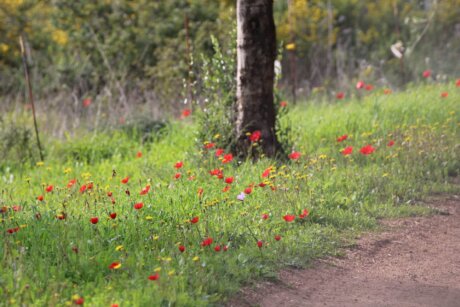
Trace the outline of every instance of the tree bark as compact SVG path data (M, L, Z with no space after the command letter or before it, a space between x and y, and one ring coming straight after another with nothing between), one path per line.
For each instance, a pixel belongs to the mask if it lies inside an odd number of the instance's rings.
M246 134L259 130L261 134L261 147L265 156L274 157L281 147L276 137L275 129L276 115L273 92L274 80L274 62L276 58L276 33L273 15L273 0L237 0L237 96L235 128L237 140L237 153L245 157L250 153L249 149L251 144Z

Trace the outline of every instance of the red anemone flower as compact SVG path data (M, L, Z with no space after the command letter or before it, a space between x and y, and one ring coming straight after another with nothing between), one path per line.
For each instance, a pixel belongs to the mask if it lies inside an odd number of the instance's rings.
M309 211L307 209L303 209L302 213L299 215L299 218L303 219L309 215Z
M12 234L19 231L20 228L18 227L13 228L7 229L7 233Z
M212 244L213 240L212 238L208 237L209 238L204 239L201 244L202 247L210 246Z
M374 87L373 85L369 84L368 83L365 87L365 90L368 91L372 91Z
M179 169L183 167L183 162L181 161L179 161L175 163L174 167L177 169Z
M46 187L46 192L48 192L48 193L52 191L53 191L54 188L53 185L50 185Z
M234 179L233 177L228 177L226 178L225 179L225 183L229 184L233 183Z
M123 178L121 181L121 183L126 184L128 183L129 179L128 175L127 177Z
M280 103L280 107L284 108L287 107L288 103L285 101L281 101Z
M140 151L138 151L136 155L137 158L141 158L142 156L142 152Z
M387 144L388 147L391 147L396 143L392 140L390 140Z
M97 224L99 220L98 217L92 217L91 219L90 217L90 222L93 224Z
M223 164L231 162L233 159L233 155L230 153L226 154L225 154L223 158L222 163L225 163Z
M457 79L455 85L456 83L456 87L460 87L460 79Z
M178 248L181 253L182 253L186 250L185 246L182 245L181 244Z
M216 245L214 248L215 251L218 252L221 250L221 246L220 245Z
M290 214L283 216L283 218L286 222L290 222L294 221L296 216L294 215L288 215Z
M217 149L216 150L215 154L217 157L222 155L223 153L224 155L224 149L219 148Z
M264 187L266 186L266 183L262 182L261 183L260 182L258 186L263 188Z
M71 188L72 186L76 184L76 179L72 179L72 181L71 179L67 185L67 188Z
M349 146L347 147L341 151L341 154L345 156L348 155L352 154L353 150L353 147L351 146Z
M252 188L250 187L248 187L244 189L244 193L248 195L252 193Z
M179 172L175 174L174 177L175 179L179 179L181 176L181 172L180 174Z
M149 191L151 186L149 185L147 185L141 190L140 195L144 195L148 194Z
M425 70L422 74L423 78L428 78L430 77L432 72L430 71L432 70Z
M88 107L90 106L92 102L91 98L87 98L85 99L84 99L82 103L83 105L83 107Z
M154 274L149 276L148 279L152 281L155 281L159 279L159 274L158 272Z
M199 222L199 218L200 217L196 216L194 217L189 221L193 224L195 224Z
M257 244L258 248L262 248L263 246L263 241L259 240L258 240Z
M181 118L186 118L190 116L192 112L191 109L183 109L181 114Z
M348 137L348 135L346 134L343 135L337 138L337 142L341 142L347 139Z
M365 83L362 81L358 81L356 85L356 89L361 89L365 87Z
M343 92L339 92L336 94L336 98L340 100L343 99L344 99L345 95L345 93Z
M110 215L109 215L111 219L115 219L117 217L117 213L113 212L114 213L110 213Z
M208 144L207 142L204 146L205 149L210 149L214 147L216 145L214 143L210 142Z
M37 200L42 201L44 200L44 196L42 195L41 195L37 197Z
M392 93L392 90L387 88L385 89L383 90L385 91L383 91L385 95L388 95Z
M261 136L261 131L259 130L257 130L253 132L252 133L249 137L250 141L253 142L258 142L260 140Z
M134 209L138 210L142 208L144 205L141 201L140 203L138 203L134 204Z
M294 160L296 160L300 158L301 154L300 152L293 151L292 153L288 155L289 159Z
M375 150L375 148L370 145L365 145L367 146L363 146L360 150L360 153L364 155L368 155L373 153Z
M261 215L261 217L263 220L267 220L269 217L269 215L264 213L264 214Z
M262 172L262 177L264 178L269 176L270 173L272 168L270 167L266 169L265 169L263 173Z
M442 92L441 95L442 98L444 98L448 97L448 92Z
M80 193L84 193L87 189L87 187L84 183L80 188L80 190L79 188Z
M75 298L74 303L77 305L83 305L84 303L84 298L82 297L80 297L76 299Z
M222 190L223 193L224 191L224 193L229 191L231 188L231 186L230 185L226 185Z
M281 236L279 235L275 235L275 237L274 237L276 241L280 241L281 240Z

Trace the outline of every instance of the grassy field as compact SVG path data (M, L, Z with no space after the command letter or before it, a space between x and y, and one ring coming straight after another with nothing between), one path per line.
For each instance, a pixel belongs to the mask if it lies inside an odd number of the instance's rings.
M303 267L319 256L334 254L360 232L377 228L377 219L431 213L428 209L417 205L417 201L429 193L458 191L458 187L449 183L449 178L460 174L460 89L452 84L412 88L402 93L384 94L379 90L360 100L339 100L335 102L307 102L289 107L289 115L282 120L292 126L291 140L300 157L283 162L264 159L255 163L217 156L211 140L198 148L195 139L195 125L188 119L167 125L158 139L144 145L122 130L93 134L83 134L61 141L46 139L47 161L30 167L4 169L1 178L0 305L29 305L44 306L84 304L95 306L184 306L219 305L242 285L262 277L273 278L277 269L287 266ZM441 92L448 92L448 97L441 97Z

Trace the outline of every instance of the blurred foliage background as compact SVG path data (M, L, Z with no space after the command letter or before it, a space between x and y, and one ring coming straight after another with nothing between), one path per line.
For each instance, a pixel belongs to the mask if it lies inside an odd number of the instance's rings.
M215 36L224 50L232 47L231 32L235 25L235 0L175 0L161 1L139 0L0 0L0 95L3 109L24 104L24 84L18 38L22 34L26 37L28 61L31 67L34 88L41 110L71 114L81 117L88 111L82 107L82 100L92 98L94 112L105 122L123 122L134 113L160 119L167 111L176 114L189 105L192 97L196 103L203 103L207 97L203 97L203 60L214 55L211 35ZM460 0L274 0L275 18L281 50L282 77L279 83L280 90L292 94L292 84L298 97L307 96L319 91L328 94L351 88L359 78L386 87L399 88L408 83L422 80L422 71L429 69L433 71L433 78L441 81L458 76L460 47ZM399 41L406 47L403 62L392 54L390 47Z

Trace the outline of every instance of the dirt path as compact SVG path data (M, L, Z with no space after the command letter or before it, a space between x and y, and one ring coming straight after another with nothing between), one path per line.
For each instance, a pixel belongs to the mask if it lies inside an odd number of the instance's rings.
M368 234L359 239L356 245L346 251L345 257L339 259L334 258L318 261L312 269L300 270L284 270L279 273L279 282L263 282L254 287L242 289L239 297L229 303L230 306L441 306L445 307L460 306L460 196L456 195L431 198L426 204L437 209L442 213L431 217L421 217L384 221L385 231L377 234Z

